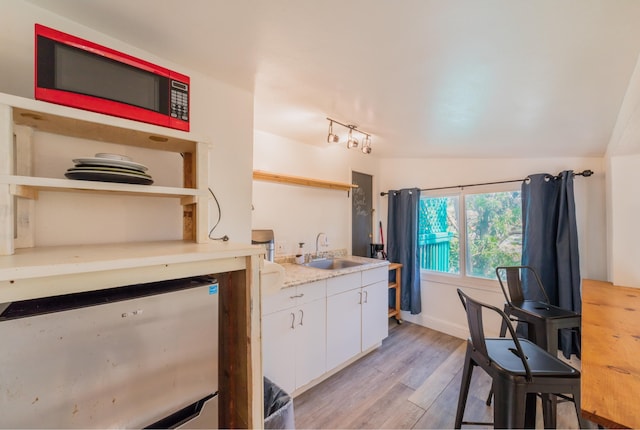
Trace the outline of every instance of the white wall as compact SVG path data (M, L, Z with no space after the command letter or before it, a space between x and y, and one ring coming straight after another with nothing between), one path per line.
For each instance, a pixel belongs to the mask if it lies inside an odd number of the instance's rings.
M380 174L381 189L392 189L414 187L427 188L525 178L528 174L541 173L556 174L563 170L572 170L579 172L585 169L591 169L596 173L590 178L576 177L574 184L581 260L581 276L596 279L606 279L606 252L604 160L600 158L575 158L557 159L534 158L526 159L381 159ZM403 318L459 337L466 337L468 333L464 313L456 292L458 287L468 290L475 298L501 307L504 300L497 281L491 286L453 281L449 283L432 282L422 279L422 314L413 316L403 311ZM384 226L386 223L386 196L380 205L383 209ZM500 327L495 321L496 331Z
M612 252L611 265L612 282L616 285L635 287L640 288L640 253L639 249L640 233L639 223L640 205L640 198L637 188L640 183L640 153L635 155L615 156L610 158L610 168L611 172L610 183L611 197L610 216L612 228L611 233Z
M222 219L213 236L229 235L234 242L250 242L251 212L250 208L253 125L253 94L204 76L165 59L138 49L112 37L97 32L24 2L15 0L3 3L0 21L0 92L33 98L34 23L40 23L110 47L191 76L191 131L198 136L204 136L214 144L210 159L210 186L217 196L222 208ZM181 239L181 209L174 200L54 193L41 193L36 206L36 245L92 243L172 239ZM36 137L36 174L62 178L66 169L72 166L71 158L89 157L98 152L112 152L123 153L148 166L157 185L180 186L181 162L179 154L154 151L52 136L38 133ZM215 204L211 203L210 226L216 221L218 216Z
M632 76L607 149L606 160L610 174L607 183L607 217L609 272L608 280L618 285L640 288L640 270L638 246L640 242L640 229L638 223L638 215L640 211L640 193L636 190L640 184L640 57Z
M315 242L318 232L325 232L329 240L329 247L323 250L351 249L351 198L343 191L282 184L260 181L253 181L253 206L252 229L273 229L277 245L285 246L280 255L289 255L295 253L298 242L304 242L306 252L315 252ZM378 190L376 183L378 172L378 163L375 158L355 150L349 150L342 145L313 145L303 144L264 132L256 131L254 138L254 169L275 173L318 179L350 183L352 170L372 175L374 179L374 203ZM374 224L377 225L377 214L379 210L374 213Z

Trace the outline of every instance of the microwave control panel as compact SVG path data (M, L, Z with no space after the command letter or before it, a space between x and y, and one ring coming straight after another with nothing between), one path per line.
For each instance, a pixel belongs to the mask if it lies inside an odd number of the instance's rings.
M188 84L173 80L171 80L171 100L170 113L171 117L179 119L184 121L188 121L189 115L189 91Z

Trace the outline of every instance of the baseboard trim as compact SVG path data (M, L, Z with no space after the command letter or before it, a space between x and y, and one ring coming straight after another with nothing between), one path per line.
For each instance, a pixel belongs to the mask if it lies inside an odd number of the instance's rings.
M406 321L426 327L452 336L465 340L469 337L468 327L452 323L452 322L420 314L416 315L412 315L408 312L402 311L402 319Z

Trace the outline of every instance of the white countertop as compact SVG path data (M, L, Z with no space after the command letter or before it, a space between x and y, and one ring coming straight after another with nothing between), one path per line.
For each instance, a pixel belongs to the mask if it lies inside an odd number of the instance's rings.
M358 272L388 265L390 261L354 256L346 256L338 258L363 263L362 265L336 270L329 270L319 269L307 266L290 263L280 263L284 267L285 273L284 282L282 288L286 288L320 280L339 276L351 273Z
M258 254L263 251L257 246L225 242L215 242L200 244L188 241L159 241L153 242L124 243L31 248L19 249L12 255L0 257L0 281L81 273L174 263L199 261L223 258L235 258Z
M161 241L151 242L45 247L18 249L14 255L0 256L0 303L102 289L126 285L246 269L249 263L247 259L263 253L263 248L258 246L224 242L215 242L200 244L188 241Z

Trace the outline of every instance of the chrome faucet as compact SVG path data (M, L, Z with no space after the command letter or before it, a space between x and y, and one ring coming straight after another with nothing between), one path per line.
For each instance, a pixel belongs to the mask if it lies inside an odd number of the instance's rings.
M322 232L318 233L318 234L316 238L316 244L315 255L317 259L319 256L319 240L322 235L324 235L325 237L325 241L326 243L326 234Z

